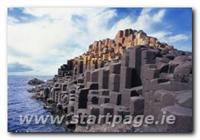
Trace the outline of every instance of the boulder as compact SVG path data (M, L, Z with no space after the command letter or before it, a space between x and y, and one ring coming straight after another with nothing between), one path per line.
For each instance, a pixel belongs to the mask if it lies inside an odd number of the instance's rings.
M189 76L192 72L192 62L191 61L187 61L183 63L176 67L174 71L174 79L181 82L189 82L190 78Z
M181 106L189 108L192 108L193 106L193 105L192 90L180 90L182 91L177 91L176 94L177 94L176 97L176 103L180 105Z
M26 90L30 93L35 93L36 92L36 88L31 88Z
M44 84L45 82L39 79L35 78L33 79L29 81L28 80L28 84L34 86Z

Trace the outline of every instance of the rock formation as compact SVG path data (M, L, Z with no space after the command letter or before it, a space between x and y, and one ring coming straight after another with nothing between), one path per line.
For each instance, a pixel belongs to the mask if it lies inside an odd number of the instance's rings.
M28 80L28 84L34 86L44 84L45 82L36 78L33 79L29 81Z
M119 31L114 39L108 39L97 41L90 45L87 52L73 59L69 60L58 69L58 73L42 87L38 86L39 90L35 93L40 96L46 103L46 108L53 106L54 112L62 112L63 114L74 115L74 114L79 115L85 114L86 116L90 114L98 116L100 114L124 115L129 114L134 116L137 115L144 115L153 114L158 120L163 112L170 114L175 115L176 119L176 123L172 125L165 124L163 125L158 125L142 126L138 128L134 128L133 126L120 126L115 129L120 128L124 132L191 132L193 129L192 110L193 106L192 101L192 53L177 50L168 44L159 42L156 38L148 36L142 31L138 31L130 29L125 29L127 30ZM87 132L119 132L113 128L105 128L104 124L100 125L86 126L79 125L73 126L75 132L83 132L87 126Z

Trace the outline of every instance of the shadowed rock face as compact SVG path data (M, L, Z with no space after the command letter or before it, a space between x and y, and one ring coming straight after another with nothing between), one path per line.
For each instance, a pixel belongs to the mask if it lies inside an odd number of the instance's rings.
M147 36L143 31L138 31L130 29L125 29L127 30L119 31L114 39L108 39L97 41L90 45L88 51L81 55L73 59L69 60L58 69L58 74L52 79L47 81L46 86L41 87L36 93L39 96L46 102L46 108L52 108L56 112L71 115L104 115L107 113L114 115L123 115L127 114L134 115L154 115L156 119L160 119L160 115L164 111L170 114L177 116L178 120L173 126L174 127L170 131L171 125L153 125L145 127L133 128L133 126L121 125L114 128L115 132L128 132L152 132L152 130L159 130L159 132L191 132L193 127L192 122L192 54L187 52L179 51L165 43L160 43L156 38ZM98 125L96 124L91 127L77 125L72 127L78 132L82 131L84 127L88 127L88 132L105 132L105 130L109 132L110 128L102 124ZM175 111L181 108L181 112L187 112L185 113L180 113ZM180 125L180 123L185 123L187 120L187 125Z

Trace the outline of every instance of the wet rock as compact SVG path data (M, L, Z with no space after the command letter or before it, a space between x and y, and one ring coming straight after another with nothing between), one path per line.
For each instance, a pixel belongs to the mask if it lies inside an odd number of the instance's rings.
M35 93L36 92L36 88L31 88L26 90L30 93Z
M45 82L39 79L35 78L33 79L29 81L28 80L28 84L34 86L44 84Z

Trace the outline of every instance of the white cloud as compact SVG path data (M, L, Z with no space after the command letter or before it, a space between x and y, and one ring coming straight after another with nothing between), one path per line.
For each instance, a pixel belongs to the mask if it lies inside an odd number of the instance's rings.
M19 22L19 20L13 17L9 16L7 19L7 23L10 24L14 24Z
M160 31L150 34L150 36L154 36L154 37L158 38L159 41L164 42L165 42L172 45L173 44L178 43L176 42L186 41L190 39L190 35L182 34L173 34L172 32L168 31Z
M189 36L184 34L176 34L178 35L170 36L168 39L169 41L173 43L173 42L184 41L188 40L189 38Z
M17 54L27 54L23 56L15 55L8 52L8 63L14 63L18 62L27 65L31 66L34 70L34 74L55 74L58 67L69 59L81 54L88 49L89 44L96 40L107 38L114 38L117 31L121 29L132 28L140 30L144 30L145 32L149 33L154 31L154 25L160 23L165 15L165 10L159 10L156 12L152 13L152 9L143 9L140 15L135 19L129 15L121 19L115 23L112 27L108 29L108 25L111 19L117 16L117 12L115 9L97 8L24 8L24 13L32 15L38 19L31 22L16 24L16 19L12 17L7 18L9 19L8 28L8 42L9 50L12 49L20 52ZM175 41L179 39L184 39L184 36L179 36L170 39ZM73 21L73 16L77 16L78 20ZM161 35L164 37L166 35Z
M161 22L166 12L167 11L163 9L161 10L153 16L153 20L157 22Z
M152 13L152 10L154 9L150 8L146 8L148 9L143 9L140 15L137 20L133 25L134 28L140 30L142 29L143 30L149 33L153 31L154 29L154 27L153 26L158 23L162 21L163 17L165 16L166 10L162 9L155 13Z
M18 20L12 17L8 17L8 42L9 50L15 50L19 51L19 54L26 54L26 56L18 56L10 54L9 52L8 63L14 63L19 61L24 64L30 65L39 73L44 70L41 69L45 65L49 68L55 67L54 69L50 69L50 74L55 74L57 67L68 59L81 54L88 48L88 45L97 39L103 38L109 34L105 26L109 21L112 17L117 16L115 10L100 9L82 8L32 8L25 8L24 13L30 14L40 20L36 20L36 21L18 24ZM74 15L85 17L86 21L87 22L81 23L78 26L72 19L73 14ZM48 61L48 58L50 62L53 61L53 64L45 64L42 60ZM58 61L54 61L54 59L58 59ZM76 46L70 46L72 45L78 45ZM85 30L82 29L85 28Z

